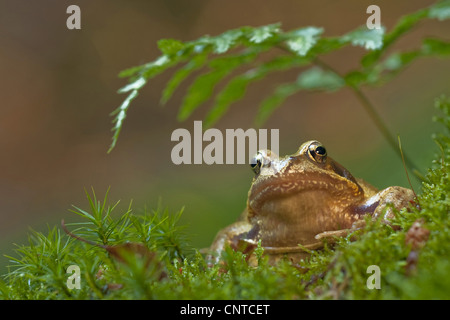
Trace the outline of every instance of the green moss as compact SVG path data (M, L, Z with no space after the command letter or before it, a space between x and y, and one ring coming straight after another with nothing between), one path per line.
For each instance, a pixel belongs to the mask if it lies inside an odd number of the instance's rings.
M29 236L29 243L17 248L15 257L11 257L10 271L0 279L0 297L4 299L333 299L450 299L450 244L449 193L450 99L444 97L437 100L436 105L445 115L436 119L443 124L446 131L434 137L438 152L419 193L416 205L398 212L392 226L369 220L365 228L337 241L332 247L326 245L324 250L311 252L311 257L294 266L285 261L275 266L269 265L266 258L261 255L262 248L258 248L259 266L254 268L247 264L244 254L230 250L223 253L224 264L209 266L202 255L188 244L188 238L178 223L182 211L173 215L161 208L138 215L133 214L130 206L124 213L116 215L117 205L108 206L107 196L100 202L94 194L87 194L90 211L76 208L72 211L81 217L81 221L67 225L73 233L99 245L88 244L65 233L58 227L49 228L47 234L32 232ZM413 247L406 241L409 228L418 220L422 222L421 229L430 231L428 237L421 246ZM69 289L67 283L70 273L65 272L71 264L80 267L81 277L80 289ZM367 271L370 265L378 265L380 273L380 289L368 289L367 282L372 273ZM356 241L349 240L356 237Z

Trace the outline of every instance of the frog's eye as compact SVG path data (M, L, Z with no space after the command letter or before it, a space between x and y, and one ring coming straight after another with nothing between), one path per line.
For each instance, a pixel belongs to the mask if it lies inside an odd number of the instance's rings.
M326 150L324 146L318 143L312 143L309 147L309 156L315 161L319 163L322 163L326 161L327 154Z
M260 172L260 170L263 164L263 156L262 154L258 152L252 159L250 163L251 168L255 174L259 174Z

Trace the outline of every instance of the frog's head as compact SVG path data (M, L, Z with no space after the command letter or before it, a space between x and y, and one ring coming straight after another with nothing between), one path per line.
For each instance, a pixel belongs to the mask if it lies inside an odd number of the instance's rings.
M272 234L271 238L279 244L280 237L295 238L295 234L277 235L279 229L286 233L298 232L302 234L309 230L312 235L325 230L336 221L346 221L339 215L351 206L360 202L364 197L363 190L348 170L328 156L326 149L320 142L314 140L303 143L296 153L279 159L275 154L268 150L259 151L253 160L251 165L255 175L248 196L248 207L249 219L267 230L263 231Z

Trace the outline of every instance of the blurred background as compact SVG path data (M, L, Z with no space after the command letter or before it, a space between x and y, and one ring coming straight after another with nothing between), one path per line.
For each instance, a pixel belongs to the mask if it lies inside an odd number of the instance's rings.
M176 115L189 81L184 84L164 108L159 105L160 94L174 70L163 73L148 84L131 106L116 148L107 155L112 135L110 113L126 98L116 91L127 83L116 75L123 69L151 61L160 55L156 44L159 39L168 38L190 41L206 34L215 35L244 25L257 26L280 22L284 31L310 25L325 28L324 36L339 36L366 23L366 9L373 1L350 0L284 1L229 0L225 1L138 0L54 1L0 0L0 271L9 263L3 255L14 254L15 243L24 245L30 229L42 231L59 224L61 219L77 220L69 210L72 205L88 208L83 188L93 188L101 199L109 186L111 203L121 200L117 215L133 200L134 212L155 208L159 200L173 212L185 207L181 223L186 225L193 245L200 248L208 246L219 229L234 221L244 208L252 176L248 165L173 165L169 154L176 143L170 140L172 131L183 126L192 132L193 120L202 120L207 108L200 108L187 122L177 123ZM402 164L349 89L326 94L302 92L292 97L270 118L264 128L280 128L280 155L291 154L306 140L317 139L325 144L330 155L353 173L380 188L392 185L408 186ZM364 90L392 132L401 136L403 149L423 172L428 167L437 149L430 136L441 128L431 120L436 113L433 99L443 93L450 94L449 81L450 60L428 58L417 61L387 85ZM250 87L245 98L232 106L229 112L214 126L219 129L251 127L260 101L279 84L296 79L297 71L276 74ZM434 36L449 40L450 23L426 20L403 38L393 50L418 47L423 36ZM411 0L407 1L376 1L381 9L381 22L390 30L400 16L430 5L435 1ZM323 58L342 73L357 66L364 49L346 48ZM68 30L66 9L72 3L81 7L81 30ZM420 190L420 184L414 179L414 186Z

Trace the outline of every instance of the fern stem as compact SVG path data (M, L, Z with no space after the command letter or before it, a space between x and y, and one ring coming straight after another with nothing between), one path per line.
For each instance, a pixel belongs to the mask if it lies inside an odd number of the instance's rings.
M410 171L414 172L416 177L421 177L420 171L416 168L419 168L411 161L409 157L406 157L406 153L401 151L395 139L374 106L367 97L360 89L358 86L346 84L350 88L372 120L375 124L378 129L382 134L388 143ZM345 81L345 78L335 69L331 66L321 60L317 57L314 58L313 63L318 66L333 73ZM281 50L282 50L291 54L295 54L291 50L282 44L275 46Z
M358 86L351 85L347 85L352 91L366 111L378 129L398 156L404 160L406 166L410 171L414 172L418 172L417 165L416 167L409 157L406 157L406 153L404 152L405 157L402 156L402 151L400 150L395 138L393 136L374 106L367 97L360 89ZM319 59L317 57L314 61L315 64L335 74L341 78L345 81L344 77L332 67L327 64Z

